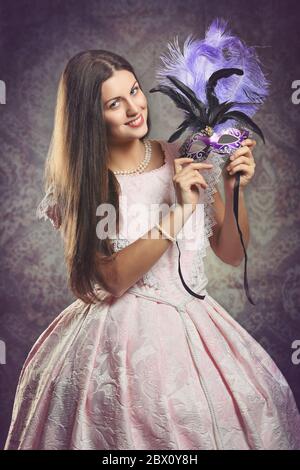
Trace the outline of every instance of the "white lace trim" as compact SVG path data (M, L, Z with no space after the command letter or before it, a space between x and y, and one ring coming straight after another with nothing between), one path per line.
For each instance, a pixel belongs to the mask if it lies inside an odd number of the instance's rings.
M113 238L115 239L111 239L113 248L114 251L116 252L124 248L130 244L130 242L128 239L122 238Z
M36 218L40 219L49 220L55 229L57 229L60 227L60 223L58 211L57 201L54 195L53 186L50 186L46 193L44 197L40 202L36 210Z
M213 164L213 168L209 170L203 170L203 176L209 186L204 190L204 198L205 226L205 237L208 241L209 238L213 233L212 227L217 224L214 214L213 204L214 200L213 194L217 192L216 186L220 179L222 172L223 167L226 160L226 157L213 152L208 158L206 162Z
M213 226L217 224L214 214L213 204L214 200L213 194L217 192L216 186L220 179L225 161L225 156L214 153L208 157L207 162L213 164L213 167L209 170L203 170L202 173L204 178L208 185L208 187L203 191L204 214L204 242L200 249L198 250L193 262L191 278L191 285L196 286L199 282L199 280L207 281L203 259L207 254L207 249L210 245L209 239L213 233Z

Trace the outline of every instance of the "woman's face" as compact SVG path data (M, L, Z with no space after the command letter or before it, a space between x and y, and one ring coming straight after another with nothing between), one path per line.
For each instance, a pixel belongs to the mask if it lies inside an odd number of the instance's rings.
M147 101L146 97L142 91L136 78L132 73L126 70L115 71L113 76L102 83L102 101L104 118L107 126L108 138L111 143L123 141L127 141L131 139L140 139L148 132L147 119L148 114L147 107ZM142 124L137 127L132 127L127 124L130 121L142 115L143 120Z

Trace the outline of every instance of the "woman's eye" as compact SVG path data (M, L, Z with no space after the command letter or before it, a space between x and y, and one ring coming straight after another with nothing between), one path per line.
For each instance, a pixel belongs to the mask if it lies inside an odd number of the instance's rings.
M110 105L110 109L111 108L115 107L113 105L119 102L118 101L118 100L114 102ZM139 88L139 86L135 86L132 90L133 91L134 90L138 90Z

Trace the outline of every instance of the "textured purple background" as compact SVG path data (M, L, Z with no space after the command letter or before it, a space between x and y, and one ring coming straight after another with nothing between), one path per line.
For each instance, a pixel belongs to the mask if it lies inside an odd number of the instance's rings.
M133 64L146 92L155 84L155 69L160 64L159 53L165 51L167 42L179 34L180 45L190 31L202 37L208 25L217 16L229 19L232 30L249 44L263 46L257 49L272 85L270 98L255 119L264 131L267 143L264 147L258 138L254 154L257 163L255 177L245 192L251 230L248 268L250 288L257 305L253 307L247 302L242 285L244 264L236 269L224 264L209 250L206 260L209 293L258 340L273 358L286 377L300 406L300 367L291 362L291 342L300 337L299 199L300 195L299 130L300 105L291 104L292 82L300 78L298 1L270 1L231 0L224 2L215 0L117 1L37 1L1 2L0 24L1 38L0 79L5 81L7 89L6 105L0 105L1 133L1 328L0 337L6 344L7 353L6 364L0 365L1 381L1 445L6 437L17 381L25 358L36 339L49 324L74 298L68 289L61 240L49 222L35 221L35 209L43 195L42 181L45 158L51 134L58 77L68 59L80 50L98 48L109 49L125 56ZM147 93L153 126L150 138L167 139L181 121L181 114L167 97Z

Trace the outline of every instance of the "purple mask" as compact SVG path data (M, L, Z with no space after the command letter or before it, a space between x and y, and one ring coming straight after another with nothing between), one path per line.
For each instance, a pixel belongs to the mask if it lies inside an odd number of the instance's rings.
M182 53L177 40L172 44L168 44L169 52L161 57L164 64L157 73L160 84L156 87L151 89L149 93L160 92L169 96L178 108L184 112L184 119L174 133L169 137L168 142L176 141L186 130L191 132L179 149L180 155L190 157L199 162L206 160L211 151L228 157L241 146L242 141L248 138L251 130L258 135L265 143L264 136L261 130L251 117L259 108L268 94L269 83L261 69L259 60L255 53L253 47L249 47L227 29L227 22L222 19L216 18L207 30L204 39L195 39L192 34L186 39ZM233 198L233 209L245 256L244 285L248 300L255 306L249 292L247 278L247 255L238 221L238 214L239 186L241 171L235 173L235 184ZM186 284L182 276L179 263L179 273L185 289L192 295L199 298L204 298L190 289Z
M193 134L186 142L181 150L183 154L198 161L205 161L211 151L223 155L230 156L235 150L239 148L243 140L249 137L250 132L248 130L231 127L214 132L211 127L207 126L204 131Z

